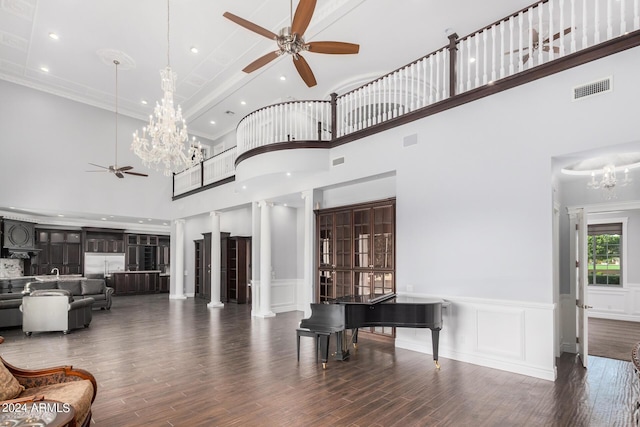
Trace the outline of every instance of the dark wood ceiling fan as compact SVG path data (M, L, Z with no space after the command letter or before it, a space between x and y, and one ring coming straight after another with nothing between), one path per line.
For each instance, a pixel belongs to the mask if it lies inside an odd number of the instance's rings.
M297 71L309 88L318 84L308 63L301 54L301 52L309 52L327 54L358 54L360 45L351 43L331 41L305 42L304 35L313 15L317 0L300 0L292 19L291 26L282 29L276 34L260 26L226 11L223 16L241 26L260 35L276 41L279 50L267 54L257 59L242 70L246 73L250 73L264 66L278 57L287 54L291 55Z
M114 165L107 166L103 166L92 163L88 164L102 169L98 170L86 171L89 172L109 172L114 174L118 178L124 178L124 174L146 177L149 176L146 174L132 171L133 167L131 166L124 166L118 167L117 163L118 155L118 142L117 138L118 132L118 65L121 63L117 60L112 61L114 62L116 69L116 86L115 117L116 115L115 124L115 158Z
M531 52L525 54L522 58L522 62L525 63L529 60L534 51L540 49L545 52L548 52L552 50L556 54L560 53L560 48L556 46L552 46L550 43L560 38L561 32L559 32L553 35L553 37L548 37L540 42L539 38L539 34L537 30L532 28L531 30L532 34L532 43ZM567 27L569 28L564 29L562 33L566 35L572 31L572 27ZM506 52L506 54L518 53L521 49L517 49L510 52ZM522 49L522 51L530 49L528 46Z

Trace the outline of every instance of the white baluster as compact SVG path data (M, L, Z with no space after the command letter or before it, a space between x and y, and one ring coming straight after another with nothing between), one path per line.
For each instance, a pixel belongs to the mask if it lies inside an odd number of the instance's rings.
M466 45L464 39L458 43L459 49L458 48L457 62L456 60L458 71L457 75L458 81L458 93L464 92L464 83L465 79L464 72L464 67L462 63L462 59L464 58L464 53Z
M418 62L417 62L411 65L411 109L412 111L416 109L417 84L416 80L417 72L416 67L418 67Z
M576 35L575 18L575 0L571 0L571 5L570 26L571 30L572 30L570 34L570 52L573 53L576 51L576 40L575 33Z
M582 1L583 5L582 6L583 14L582 18L583 22L582 27L582 49L586 49L588 46L588 28L587 7L587 0Z
M553 22L554 24L553 5L554 4L553 0L548 1L548 8L549 14L548 18L549 22L549 33L548 37L549 49L549 61L551 61L555 58L553 47L553 41L554 29ZM542 51L542 44L539 50Z
M424 57L421 62L422 64L422 95L420 105L421 108L426 106L428 101L427 100L427 90L428 86L427 79L428 74L427 71L427 63L428 61L426 57Z
M397 70L393 75L393 83L394 87L393 91L394 95L394 112L393 117L397 117L399 114L399 98L398 100L399 94L398 95L399 90L399 86L398 82L399 78L399 73Z
M434 101L434 87L433 83L434 83L433 77L434 55L430 55L429 58L429 97L428 101L429 105L433 103ZM437 91L437 87L436 85L436 89Z
M500 53L501 51L500 60L500 78L503 78L505 76L504 57L505 48L504 37L504 31L505 25L503 20L499 25L500 25Z
M612 12L612 0L607 0L607 17L606 15L607 23L607 40L609 40L613 38L613 26L612 19L613 21Z
M475 83L474 87L476 87L476 88L480 86L480 79L479 60L480 62L479 53L480 33L476 33L474 36L475 42L475 51L474 56L475 60L474 64L475 72Z
M626 26L626 7L625 0L620 0L620 35L624 35L627 33Z
M560 38L559 57L560 57L564 56L565 52L565 46L564 42L565 38L564 29L565 29L564 10L564 0L559 0L560 14L560 28L559 26Z
M599 4L599 0L595 0L594 3L594 19L594 44L599 44L600 42L600 21Z
M534 9L529 7L528 14L528 25L529 23L528 30L528 48L527 53L529 61L526 62L528 63L527 70L533 66L533 59L534 54L533 49L533 25ZM523 58L524 52L520 52L521 60L524 62Z
M496 71L497 67L496 56L496 39L497 27L495 24L492 28L491 34L492 42L491 44L492 46L491 79L492 82L496 80L497 78Z
M520 12L518 18L518 52L517 56L518 60L518 72L523 72L524 66L522 59L523 41L523 19L524 17L523 12Z
M485 85L488 83L487 66L487 29L484 29L482 33L483 41L483 71L482 84Z
M544 62L542 45L542 41L543 33L542 35L543 23L543 4L539 4L538 9L538 33L539 37L538 42L539 42L538 55L538 61L537 65L539 65L543 63Z
M437 103L440 99L440 52L439 50L436 54L436 59L435 57L436 63L436 101Z
M514 40L513 32L514 24L514 19L512 15L509 19L509 56L509 75L513 75L515 71L514 66L513 56L514 46L513 42Z
M467 90L468 90L472 89L471 84L471 61L472 55L471 49L472 47L471 38L467 38L466 42L467 50L466 60L467 66L467 71L466 75L467 79L467 86L466 84Z

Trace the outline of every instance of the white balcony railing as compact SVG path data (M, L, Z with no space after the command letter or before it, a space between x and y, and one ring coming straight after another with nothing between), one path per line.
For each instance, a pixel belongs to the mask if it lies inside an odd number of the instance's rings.
M394 119L452 97L527 71L574 53L640 30L640 0L543 0L460 39L454 34L450 36L448 45L376 80L340 96L332 95L332 101L294 101L268 106L249 114L239 122L236 133L237 145L235 150L223 153L223 157L215 157L189 170L176 175L174 179L174 196L233 176L236 158L251 150L270 145L295 141L331 141Z

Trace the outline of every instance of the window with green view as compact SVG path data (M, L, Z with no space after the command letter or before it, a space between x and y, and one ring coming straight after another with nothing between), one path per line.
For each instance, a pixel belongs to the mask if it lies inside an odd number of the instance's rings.
M609 224L592 224L588 225L588 285L615 286L622 286L622 223L611 223Z

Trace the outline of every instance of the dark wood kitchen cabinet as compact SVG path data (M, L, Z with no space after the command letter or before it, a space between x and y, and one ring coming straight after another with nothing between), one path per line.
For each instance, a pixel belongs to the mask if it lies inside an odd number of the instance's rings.
M125 262L127 270L132 271L140 271L161 270L158 262L159 236L149 235L126 234ZM168 248L165 267L168 269ZM165 261L164 256L162 261Z
M160 291L159 284L160 280L158 272L118 272L113 274L113 282L116 295L155 293Z
M124 234L122 230L96 228L87 228L89 227L83 229L84 236L84 246L85 252L96 253L125 253Z
M31 264L32 275L50 274L53 269L56 267L61 275L72 274L82 274L83 255L82 244L82 235L81 231L69 230L52 230L36 229L36 248L39 249Z

